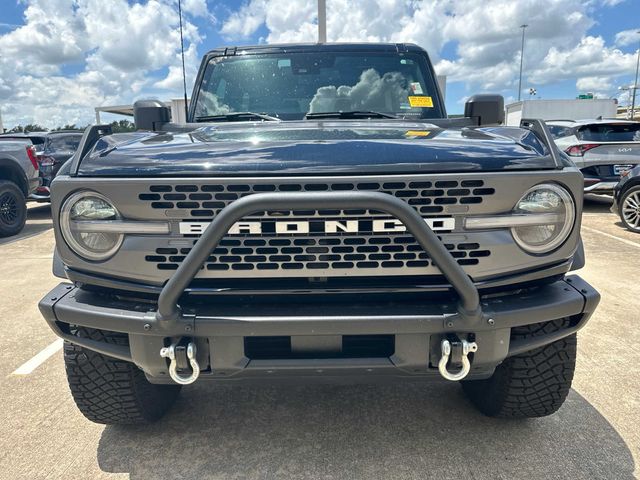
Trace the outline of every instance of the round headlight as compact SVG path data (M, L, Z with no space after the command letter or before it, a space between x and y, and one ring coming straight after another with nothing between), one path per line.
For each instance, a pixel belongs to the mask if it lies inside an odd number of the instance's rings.
M60 225L62 234L66 242L72 250L82 257L95 261L105 260L114 254L122 244L123 234L104 231L94 228L96 221L120 220L121 216L117 210L107 198L95 192L85 191L71 195L63 204L60 215Z
M513 237L519 246L529 253L540 254L550 252L562 244L570 234L574 224L575 216L575 207L571 195L563 188L554 184L540 184L528 190L515 207L514 214L529 214L532 218L543 219L535 224L515 227L511 229ZM548 218L548 224L543 220Z

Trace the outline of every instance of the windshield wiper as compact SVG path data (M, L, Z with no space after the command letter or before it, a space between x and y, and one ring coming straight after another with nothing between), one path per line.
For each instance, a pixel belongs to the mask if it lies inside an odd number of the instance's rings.
M280 119L263 113L247 112L230 112L230 113L218 115L202 116L196 117L196 122L217 122L226 121L230 122L237 121L250 121L254 120L273 121L280 121Z
M308 113L305 115L305 119L311 119L334 118L347 119L370 118L387 118L392 119L399 118L394 115L390 114L373 111L336 111L334 112L322 112Z

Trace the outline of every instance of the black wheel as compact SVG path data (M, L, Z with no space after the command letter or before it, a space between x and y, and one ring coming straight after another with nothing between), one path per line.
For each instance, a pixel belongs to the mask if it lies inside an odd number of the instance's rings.
M563 404L570 390L575 368L577 337L573 334L565 338L528 352L508 358L497 367L492 377L488 379L462 382L463 389L470 400L483 414L493 417L527 418L547 416L557 411ZM512 340L541 335L556 331L566 324L569 320L559 320L514 328L511 336Z
M620 199L619 214L622 221L626 228L636 233L640 233L640 186L635 186L626 191Z
M76 405L85 417L96 423L129 425L150 423L161 418L174 403L180 391L180 385L154 385L149 382L141 370L131 363L105 356L70 343L64 342L64 358L67 377L70 389ZM128 345L128 335L85 328L77 328L73 333L79 336L121 345Z
M23 193L15 183L4 180L0 180L0 237L6 237L18 234L23 228L25 224L27 215L27 210L26 201Z

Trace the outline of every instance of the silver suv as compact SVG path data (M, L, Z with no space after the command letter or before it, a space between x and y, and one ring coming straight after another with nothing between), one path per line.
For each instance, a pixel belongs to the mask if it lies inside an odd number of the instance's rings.
M640 122L611 119L598 119L594 120L559 120L546 122L557 146L568 155L581 170L585 178L585 192L604 194L611 194L613 189L620 179L620 175L640 163Z

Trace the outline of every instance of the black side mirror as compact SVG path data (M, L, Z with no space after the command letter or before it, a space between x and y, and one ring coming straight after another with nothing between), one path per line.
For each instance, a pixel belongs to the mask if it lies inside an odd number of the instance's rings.
M158 100L140 100L135 102L133 107L134 113L134 122L137 130L150 130L152 131L159 130L162 125L171 121L171 109Z
M478 125L498 125L503 123L505 114L504 107L504 99L501 95L491 94L476 94L469 98L465 104L465 109L464 116L477 119Z

